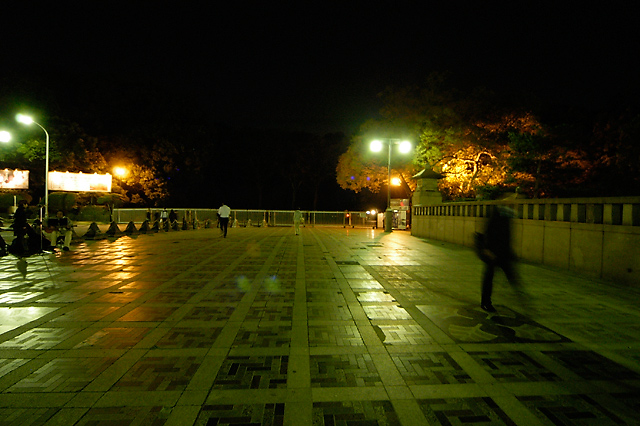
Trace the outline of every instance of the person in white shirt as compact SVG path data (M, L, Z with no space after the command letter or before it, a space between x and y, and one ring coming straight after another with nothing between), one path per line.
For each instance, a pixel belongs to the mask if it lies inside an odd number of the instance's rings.
M222 203L222 206L218 208L219 221L220 225L221 235L226 238L229 219L231 211L231 210L226 204Z
M294 213L293 218L295 230L295 235L299 235L300 231L300 226L302 219L302 214L301 212L298 208Z

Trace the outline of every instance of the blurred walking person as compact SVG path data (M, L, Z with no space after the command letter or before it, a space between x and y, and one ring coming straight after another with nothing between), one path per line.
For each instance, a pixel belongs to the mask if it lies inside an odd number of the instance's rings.
M481 237L480 257L485 264L482 280L481 301L481 308L488 312L497 312L492 303L493 280L496 266L501 268L512 285L518 285L518 278L515 272L514 266L515 256L511 247L511 231L510 212L506 209L495 206L487 223L485 233Z
M295 235L299 235L300 231L300 227L302 220L302 214L299 208L294 213L293 218L295 230Z
M222 236L226 238L227 234L228 225L231 209L224 203L222 203L222 206L218 208L219 221L221 233Z

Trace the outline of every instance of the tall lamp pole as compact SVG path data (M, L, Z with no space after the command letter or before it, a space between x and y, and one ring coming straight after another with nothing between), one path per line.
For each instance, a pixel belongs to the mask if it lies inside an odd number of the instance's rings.
M388 174L387 197L387 204L384 216L384 232L392 232L392 218L393 212L390 204L391 196L390 192L391 180L391 163L392 145L398 145L400 153L406 153L410 151L412 147L409 141L398 139L384 139L380 140L375 140L371 142L370 149L375 152L382 151L383 141L388 145L388 159L387 164Z
M16 117L17 121L26 125L35 124L39 127L44 131L46 137L45 156L45 213L44 211L45 216L48 215L48 184L49 162L49 135L47 131L43 126L36 122L30 117L19 113Z

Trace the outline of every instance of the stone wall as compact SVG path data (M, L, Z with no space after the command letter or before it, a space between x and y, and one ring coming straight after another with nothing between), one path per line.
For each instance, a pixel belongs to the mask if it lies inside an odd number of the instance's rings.
M530 200L518 199L499 201L441 203L429 205L413 205L411 235L454 243L472 247L474 232L483 232L487 215L493 205L510 207L514 211L513 230L513 247L518 257L526 261L567 269L580 274L588 275L630 285L640 285L640 197L623 197L617 198L559 199Z

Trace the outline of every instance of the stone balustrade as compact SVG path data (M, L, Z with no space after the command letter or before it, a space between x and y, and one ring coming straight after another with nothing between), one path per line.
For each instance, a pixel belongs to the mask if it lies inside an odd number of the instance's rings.
M474 232L483 232L485 220L494 205L509 207L513 212L513 243L516 254L523 260L567 269L584 274L632 285L640 285L640 197L613 197L607 198L537 199L513 199L497 201L451 202L412 206L412 235L460 244L472 247Z

